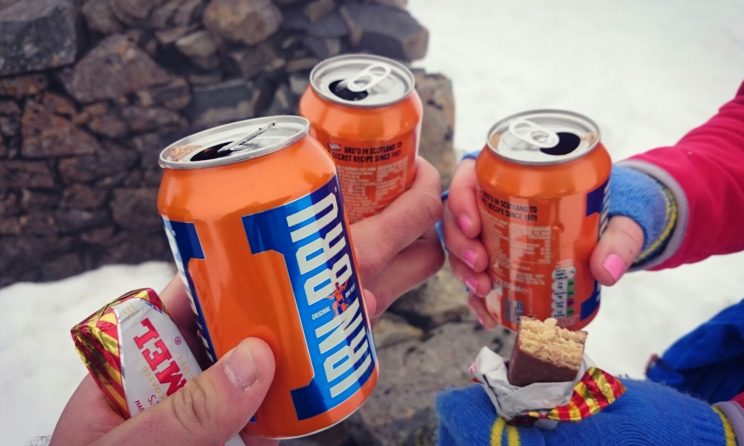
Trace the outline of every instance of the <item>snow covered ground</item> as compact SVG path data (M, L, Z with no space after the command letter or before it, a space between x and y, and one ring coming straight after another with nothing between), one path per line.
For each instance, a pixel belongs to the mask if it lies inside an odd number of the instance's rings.
M431 31L428 58L417 65L447 74L454 82L457 105L456 145L464 151L481 147L487 130L495 120L514 112L540 107L565 108L584 113L600 123L605 144L616 160L655 146L673 143L687 130L702 122L733 94L744 76L744 4L736 0L709 2L588 0L584 1L516 0L409 0L411 12ZM152 262L136 266L110 266L59 282L43 284L18 283L0 290L0 430L5 445L23 444L30 436L50 434L66 401L85 372L74 351L68 334L71 326L109 300L131 288L148 286L160 290L174 272L169 264ZM673 340L724 307L744 296L744 255L731 255L665 272L632 274L615 287L604 291L601 313L590 326L588 351L596 363L613 372L641 376L648 354L661 351Z

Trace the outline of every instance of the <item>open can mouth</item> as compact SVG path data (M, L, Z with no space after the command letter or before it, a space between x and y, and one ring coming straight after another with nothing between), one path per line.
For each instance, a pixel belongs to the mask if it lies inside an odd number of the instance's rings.
M183 138L169 145L160 154L159 163L162 168L185 169L194 169L218 166L255 158L269 154L291 145L308 134L309 122L303 117L282 115L244 120L208 129Z
M581 157L592 151L600 141L600 134L598 126L590 118L571 111L546 109L528 111L516 114L501 120L492 126L487 135L487 146L494 153L510 161L522 164L544 165L564 163Z

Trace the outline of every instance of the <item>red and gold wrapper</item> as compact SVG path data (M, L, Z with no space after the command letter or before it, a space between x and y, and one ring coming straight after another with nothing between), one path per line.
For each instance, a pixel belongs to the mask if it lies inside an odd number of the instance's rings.
M523 386L512 385L508 379L508 369L506 359L484 346L470 369L475 381L482 385L499 415L506 420L513 423L530 425L536 423L541 428L553 428L559 422L577 422L596 414L613 403L624 394L626 388L618 378L596 367L589 365L590 361L585 356L583 366L573 381L557 382L538 382Z
M141 289L126 293L94 313L71 329L72 338L83 361L108 401L125 418L133 416L156 404L185 385L187 381L200 373L201 369L175 324L168 315L158 295L152 289Z

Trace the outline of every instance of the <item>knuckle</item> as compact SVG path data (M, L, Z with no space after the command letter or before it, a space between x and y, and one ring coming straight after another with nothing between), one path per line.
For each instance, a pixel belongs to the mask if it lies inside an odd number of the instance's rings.
M368 249L363 252L357 251L357 256L359 267L363 280L369 280L377 276L384 267L385 261L385 257L382 251L382 246L375 249Z
M195 379L180 391L172 395L174 402L170 406L173 418L186 433L197 438L199 433L206 432L212 428L217 420L215 411L210 410L209 403L209 396L211 392L208 385L199 379Z
M431 194L424 194L421 198L419 202L421 210L421 214L425 219L427 226L434 223L441 218L443 211L443 206L439 195Z

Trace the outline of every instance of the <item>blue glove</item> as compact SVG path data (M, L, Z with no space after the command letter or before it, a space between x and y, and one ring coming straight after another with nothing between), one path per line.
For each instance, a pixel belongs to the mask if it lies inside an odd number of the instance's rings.
M447 391L438 396L436 406L439 419L439 444L449 446L489 445L493 446L576 445L616 446L631 445L677 446L682 445L710 445L731 446L736 445L731 426L721 412L702 401L676 391L666 386L648 381L622 379L628 390L617 401L598 413L579 422L562 422L553 430L544 430L534 427L516 427L506 424L502 418L496 416L495 408L480 385L474 385L464 389Z
M644 243L640 254L635 262L636 265L651 259L663 251L670 237L675 225L677 217L677 208L675 200L671 192L659 182L644 173L631 168L616 164L612 169L609 187L610 200L609 209L609 217L619 215L626 216L632 219L642 228L644 236Z
M711 319L677 341L665 352L663 357L653 360L647 371L647 376L654 381L663 383L682 391L694 395L711 403L727 400L744 391L744 299L738 303L723 310Z

